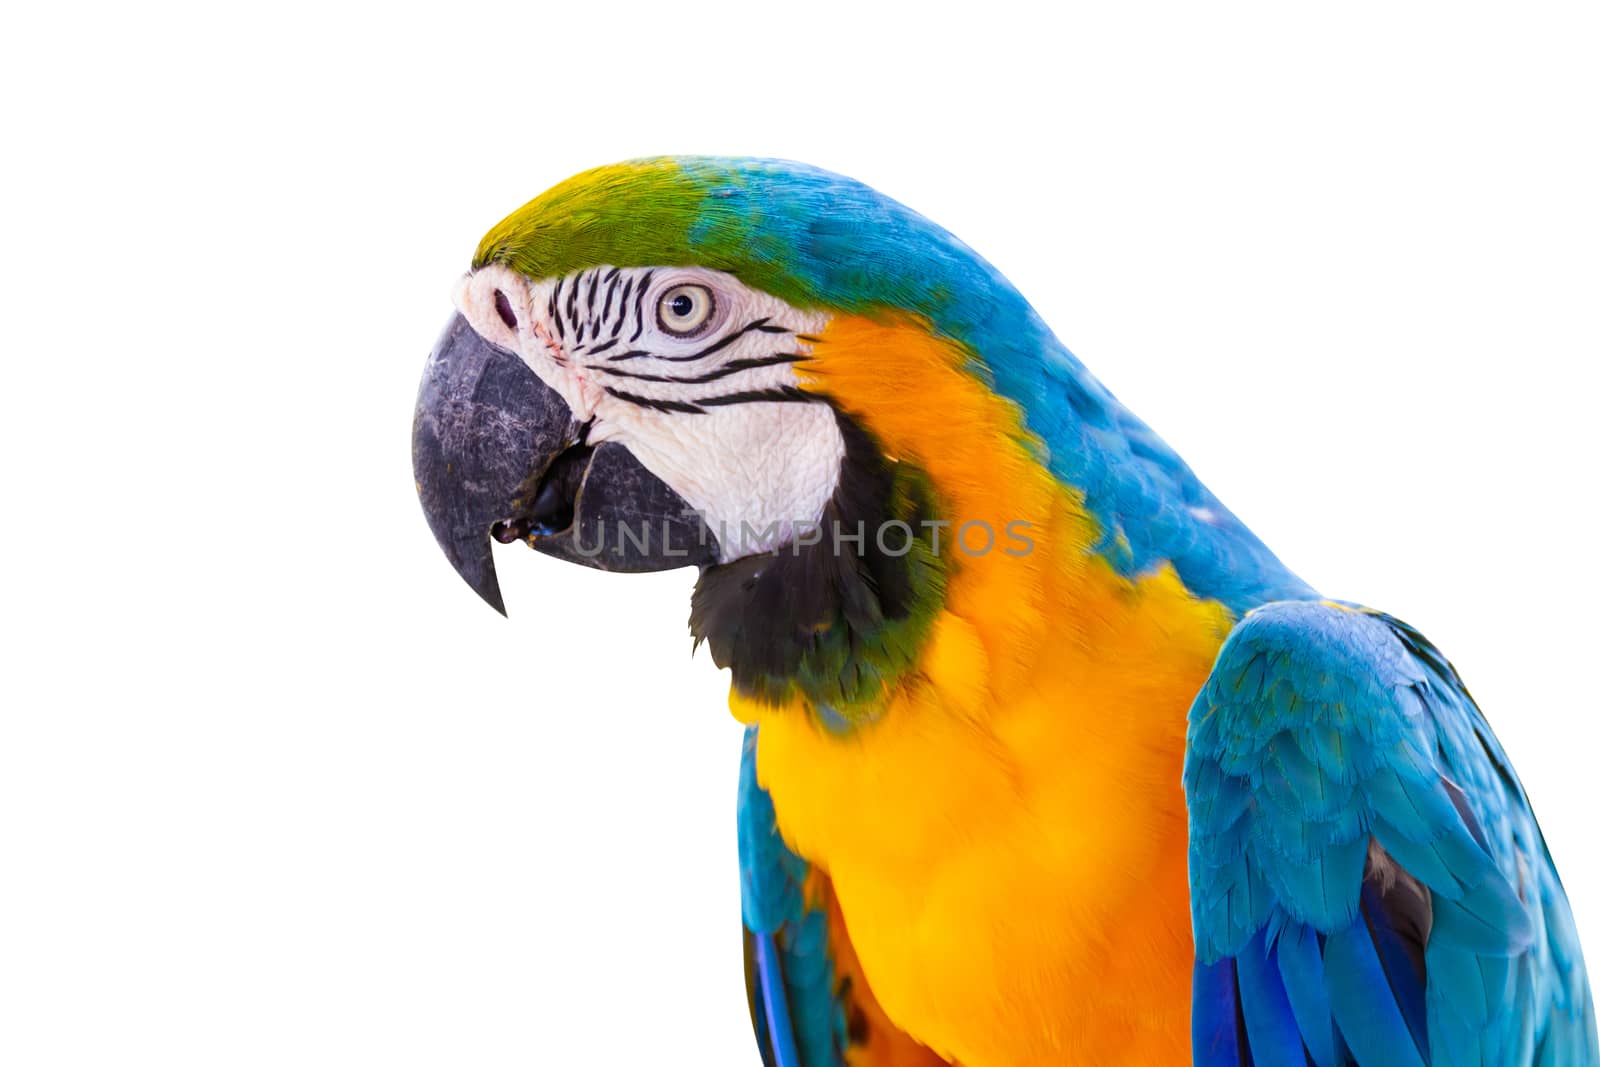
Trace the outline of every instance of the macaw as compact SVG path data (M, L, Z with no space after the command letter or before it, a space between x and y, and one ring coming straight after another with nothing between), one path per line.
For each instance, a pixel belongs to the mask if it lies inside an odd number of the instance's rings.
M699 567L688 628L731 676L730 710L746 726L736 794L747 992L760 1056L768 1067L1120 1065L1600 1065L1593 1000L1564 889L1512 765L1452 665L1415 629L1384 613L1322 596L1280 562L1165 443L1107 392L1000 273L949 232L861 183L805 165L777 160L671 157L598 167L546 191L487 232L454 295L456 311L427 362L414 422L413 463L425 517L452 566L485 601L503 612L491 539L609 571Z

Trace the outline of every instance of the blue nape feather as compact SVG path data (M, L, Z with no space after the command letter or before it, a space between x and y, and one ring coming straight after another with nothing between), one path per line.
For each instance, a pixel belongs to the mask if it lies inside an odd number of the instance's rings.
M689 159L681 163L706 186L719 209L706 212L693 238L710 243L721 218L758 219L748 255L781 264L817 306L853 313L908 312L925 317L935 331L962 344L972 353L971 366L996 392L1020 405L1026 427L1044 445L1042 458L1054 475L1080 490L1103 535L1096 549L1121 573L1132 577L1170 560L1189 589L1241 612L1266 601L1314 595L1201 482L1173 450L1120 403L1055 336L1028 302L993 266L942 227L864 184L801 163L759 159Z

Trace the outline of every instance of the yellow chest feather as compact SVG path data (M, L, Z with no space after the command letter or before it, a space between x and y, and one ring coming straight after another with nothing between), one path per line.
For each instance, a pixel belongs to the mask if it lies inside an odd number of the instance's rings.
M1096 535L1074 496L1039 466L1013 409L959 370L959 354L905 325L841 319L831 326L807 374L852 411L871 413L870 428L888 450L925 468L955 520L981 519L997 529L1024 518L1035 543L1031 554L955 559L942 612L916 669L887 693L875 717L844 732L830 731L803 705L773 708L734 697L735 717L759 724L756 771L774 801L780 831L791 848L827 876L860 967L882 1010L899 1028L963 1067L1017 1067L1039 1063L1140 1064L1187 1062L1191 949L1186 886L1186 830L1181 778L1186 713L1231 622L1223 607L1191 596L1170 568L1131 582L1086 548Z
M999 697L987 684L994 655L973 623L949 612L939 619L921 675L897 694L878 720L840 736L817 724L811 715L734 703L736 715L760 723L756 764L788 845L827 874L867 981L890 1020L940 1053L972 1067L1052 1062L1171 1063L1186 1057L1191 963L1185 872L1186 832L1180 782L1185 711L1208 671L1226 621L1218 613L1203 626L1172 626L1174 608L1205 611L1164 575L1122 595L1124 613L1116 640L1089 649L1069 643L1041 650L1027 679Z

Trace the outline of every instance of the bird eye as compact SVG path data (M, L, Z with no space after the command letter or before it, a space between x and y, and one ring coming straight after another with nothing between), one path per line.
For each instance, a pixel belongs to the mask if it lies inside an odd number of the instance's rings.
M711 291L704 286L691 284L672 286L661 296L657 309L657 320L661 329L673 336L683 338L692 337L702 332L711 320L715 309L715 303Z

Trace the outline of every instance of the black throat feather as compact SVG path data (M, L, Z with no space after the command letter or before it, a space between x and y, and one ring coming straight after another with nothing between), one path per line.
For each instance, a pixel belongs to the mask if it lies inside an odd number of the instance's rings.
M717 666L731 669L734 688L741 694L778 706L802 695L829 722L849 722L874 716L893 682L914 664L944 596L945 563L935 551L937 532L925 524L934 520L933 496L927 478L910 463L888 461L864 428L835 408L845 447L838 484L819 522L820 540L811 544L795 543L702 570L692 597L690 629L697 645L704 640Z

